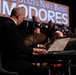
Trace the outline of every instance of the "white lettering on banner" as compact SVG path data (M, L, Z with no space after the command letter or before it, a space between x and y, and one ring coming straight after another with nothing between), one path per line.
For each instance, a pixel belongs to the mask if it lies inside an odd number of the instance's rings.
M19 3L23 3L23 0L18 0Z
M48 10L48 21L51 20L53 21L51 22L55 22L54 19L55 14L54 13L53 11Z
M53 5L51 4L45 4L45 2L41 0L40 1L40 6L41 8L50 9L52 10L53 9Z
M25 17L29 16L28 17L28 19L32 19L32 15L34 15L39 18L40 21L45 22L51 20L56 23L61 24L66 24L67 26L68 22L68 14L66 13L66 9L61 7L61 8L56 4L54 4L54 10L52 10L53 8L53 4L44 4L46 3L41 0L40 1L40 8L38 7L37 9L38 4L39 5L38 1L34 0L18 0L18 4L16 0L9 0L12 1L10 6L9 7L9 2L4 0L2 3L2 6L0 6L1 10L0 8L0 13L4 15L6 15L6 14L10 16L11 12L11 10L15 7L24 7L25 9ZM26 1L28 5L29 4L31 6L26 5L25 3ZM0 0L0 4L1 2L1 0ZM24 5L23 3L24 1Z
M66 9L61 7L57 7L59 6L56 4L54 4L54 10L61 12L66 12Z
M61 20L62 19L61 14L60 12L56 12L56 23L62 24L61 23L60 19Z
M2 10L4 16L6 13L9 15L11 14L11 10L15 7L16 7L16 3L12 3L10 10L9 9L8 3L5 1L3 1L3 12Z
M65 25L68 24L68 20L65 18L69 16L67 14L64 14L62 15L63 20L65 20L62 22L62 24L65 24ZM65 22L64 22L65 21Z
M38 14L37 15L38 12L36 8L31 6L29 6L29 12L28 16L29 14L29 19L32 19L32 10L34 10L36 18Z
M1 6L1 0L0 1L0 15L1 13L1 8L2 4Z
M22 2L22 4L26 4L34 6L39 6L38 2L35 0L19 0L17 1L21 4Z
M16 2L18 0L9 0L12 2Z
M47 11L44 9L40 9L39 12L39 19L44 22L47 20ZM41 13L44 12L45 15L43 19L41 16Z

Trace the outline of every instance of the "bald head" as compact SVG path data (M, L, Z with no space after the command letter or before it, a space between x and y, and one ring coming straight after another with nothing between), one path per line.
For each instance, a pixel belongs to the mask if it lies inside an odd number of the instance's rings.
M15 8L14 7L11 13L11 17L14 16L16 16L22 13L22 8L18 7Z
M63 34L61 31L57 30L56 32L55 30L54 37L55 38L57 39L65 36Z
M15 7L17 8L13 8L13 10L11 12L11 17L16 21L18 25L22 22L25 16L25 13L24 8L20 7Z

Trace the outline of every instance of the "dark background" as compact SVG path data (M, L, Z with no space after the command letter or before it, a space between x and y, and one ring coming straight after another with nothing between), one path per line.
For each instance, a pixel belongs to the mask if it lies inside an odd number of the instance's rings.
M69 23L70 21L69 26L72 27L76 27L76 7L75 9L76 5L76 0L47 0L45 1L49 1L61 4L69 6Z

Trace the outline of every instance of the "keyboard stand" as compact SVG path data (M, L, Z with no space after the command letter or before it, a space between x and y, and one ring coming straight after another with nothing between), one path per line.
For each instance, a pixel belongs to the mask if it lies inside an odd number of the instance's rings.
M71 60L69 60L68 65L68 71L69 75L71 75L71 69L70 64L71 66Z
M68 63L65 63L69 66L67 66L68 70L68 75L71 75L71 69L70 64L71 66L71 60L68 60ZM48 66L48 74L51 75L52 75L51 66L50 67L51 63L49 61ZM62 75L60 72L60 70L59 70L59 74L57 75ZM53 73L54 73L54 72L53 71Z
M51 73L50 63L48 63L48 71L49 75L53 75Z

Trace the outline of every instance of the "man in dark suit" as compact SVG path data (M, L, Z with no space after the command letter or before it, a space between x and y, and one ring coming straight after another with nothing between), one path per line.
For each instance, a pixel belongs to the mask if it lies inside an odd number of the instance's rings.
M4 69L12 71L15 71L25 75L29 75L31 73L33 75L40 75L38 74L43 75L48 75L48 74L47 70L45 70L41 68L31 64L31 63L26 60L21 59L20 56L27 55L31 55L41 53L46 54L48 53L47 50L43 49L35 48L25 47L22 43L21 37L18 29L18 25L23 21L25 14L24 9L19 7L17 8L15 8L12 10L10 18L1 25L0 26L0 36L1 34L0 41L1 45L0 49L2 57L2 65Z

